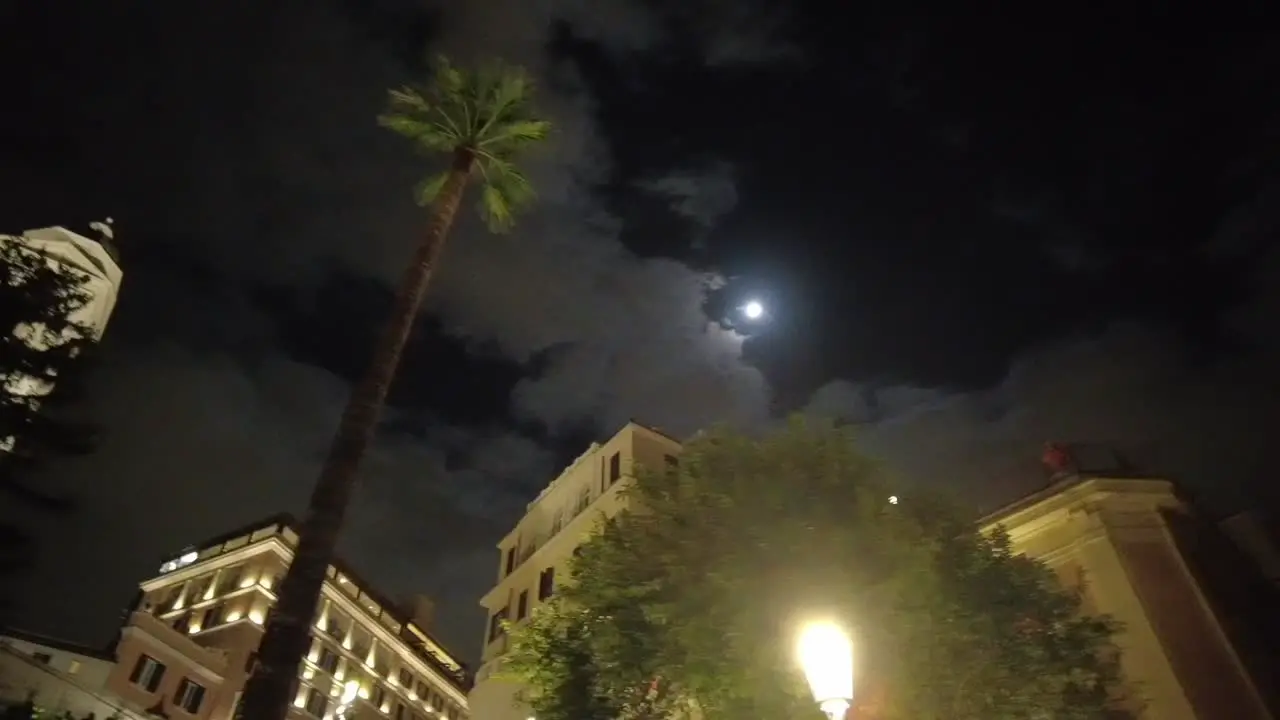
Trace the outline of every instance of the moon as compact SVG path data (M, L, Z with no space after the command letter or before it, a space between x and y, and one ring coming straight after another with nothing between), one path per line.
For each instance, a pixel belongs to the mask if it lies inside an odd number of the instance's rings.
M749 319L755 320L761 318L764 313L764 306L758 301L753 300L746 303L742 309L746 317Z

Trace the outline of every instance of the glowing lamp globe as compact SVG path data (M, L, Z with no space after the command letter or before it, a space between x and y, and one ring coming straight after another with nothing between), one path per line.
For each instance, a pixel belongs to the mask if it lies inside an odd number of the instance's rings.
M833 720L841 720L851 705L854 688L854 675L852 642L846 632L835 623L820 622L807 625L801 631L797 645L798 658L815 699L823 711Z
M749 319L755 320L761 318L764 313L764 306L759 302L754 300L747 303L743 306L743 311L746 317Z

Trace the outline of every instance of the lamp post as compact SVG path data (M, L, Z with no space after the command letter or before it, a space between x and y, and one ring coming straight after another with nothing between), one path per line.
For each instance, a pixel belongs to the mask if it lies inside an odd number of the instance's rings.
M852 703L854 687L854 670L852 641L844 630L834 623L818 622L805 626L800 633L797 645L797 655L815 699L822 710L831 720L843 720Z

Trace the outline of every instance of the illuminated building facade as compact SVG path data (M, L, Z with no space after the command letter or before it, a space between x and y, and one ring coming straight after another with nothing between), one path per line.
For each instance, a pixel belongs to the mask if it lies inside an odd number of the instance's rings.
M530 714L516 700L517 685L494 676L509 646L503 627L504 620L518 623L554 594L557 584L567 580L568 564L575 548L588 538L602 518L614 516L624 505L618 492L638 465L658 469L675 462L681 448L680 443L659 431L631 422L606 442L593 444L555 479L527 507L526 514L498 544L498 564L494 587L480 599L488 618L484 634L482 659L470 697L470 708L476 720L526 720Z
M1263 542L1257 539L1252 547L1232 542L1233 528L1241 524L1238 520L1220 528L1201 517L1167 480L1069 471L1056 474L1054 483L984 519L984 530L1005 527L1016 550L1046 563L1066 585L1082 591L1085 612L1111 615L1123 625L1117 640L1130 709L1152 720L1270 720L1276 704L1271 682L1254 682L1260 672L1275 671L1276 648L1258 623L1275 614L1273 602L1250 614L1239 601L1244 598L1274 597L1255 557L1276 557L1274 545L1258 551Z
M122 628L116 650L116 662L106 682L107 689L130 706L176 718L223 720L233 717L250 665L277 596L273 592L292 559L297 537L289 516L276 516L201 544L163 563L157 576L141 583L137 599ZM313 642L303 667L291 717L324 720L347 718L354 720L468 720L466 669L428 634L430 603L421 598L416 612L404 612L374 592L342 564L330 566L313 632Z

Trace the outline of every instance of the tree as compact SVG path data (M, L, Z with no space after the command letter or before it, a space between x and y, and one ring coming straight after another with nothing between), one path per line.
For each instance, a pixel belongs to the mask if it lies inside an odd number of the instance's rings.
M785 429L756 439L718 429L688 444L677 468L642 472L625 490L629 508L607 521L571 563L572 579L524 625L513 629L507 674L524 685L523 699L538 720L662 720L696 711L707 720L752 716L820 718L792 653L795 634L805 618L834 617L850 625L855 636L860 698L876 700L864 717L952 720L1125 717L1109 701L1120 676L1110 641L1117 628L1109 619L1083 616L1078 595L1061 587L1045 565L1014 555L1004 535L984 536L956 509L943 502L909 496L895 505L892 479L879 465L857 452L849 431L797 420Z
M351 393L301 525L295 558L280 586L278 604L265 632L253 673L244 692L240 716L260 720L285 717L302 657L308 649L310 626L354 489L361 461L375 431L400 358L466 188L474 180L480 181L479 211L492 231L509 231L519 210L534 201L534 188L514 164L521 153L547 137L550 123L535 117L532 106L533 84L523 70L495 62L473 73L454 67L446 58L438 58L430 84L391 91L389 110L379 119L382 125L410 140L418 151L448 157L448 168L424 181L417 189L418 202L431 208L428 224L403 275L387 324L374 348L369 368Z
M35 474L48 459L88 452L93 437L90 427L72 417L67 407L78 398L81 379L87 367L86 352L93 343L93 333L70 318L88 299L82 274L62 262L51 262L49 256L15 238L0 239L0 496L0 507L11 513L55 513L67 510L68 502L33 483ZM0 585L13 588L12 575L28 568L35 553L30 536L11 516L0 518ZM0 597L0 622L4 614L6 598Z

